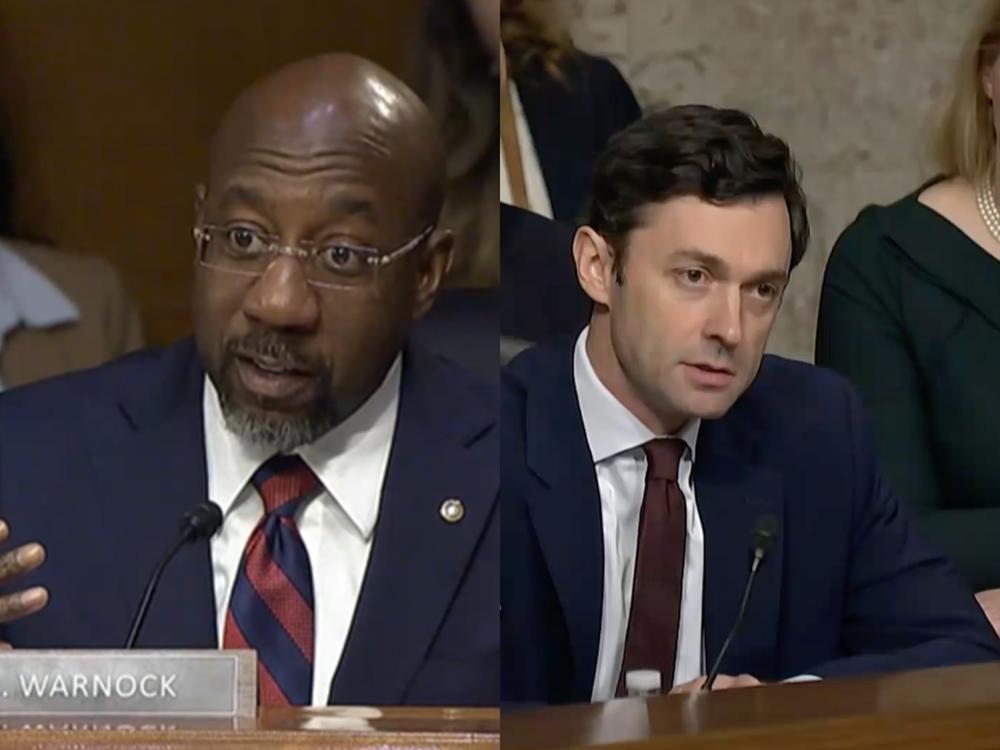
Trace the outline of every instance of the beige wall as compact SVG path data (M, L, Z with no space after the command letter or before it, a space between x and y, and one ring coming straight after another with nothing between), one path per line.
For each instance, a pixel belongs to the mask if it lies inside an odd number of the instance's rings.
M795 275L771 340L771 351L803 359L812 359L819 290L824 262L839 233L866 203L891 201L916 187L932 173L925 147L931 113L951 75L951 68L970 24L983 0L561 0L578 44L585 49L610 56L620 66L644 104L697 102L738 107L754 114L762 125L788 140L802 165L806 192L810 198L813 239L806 259Z

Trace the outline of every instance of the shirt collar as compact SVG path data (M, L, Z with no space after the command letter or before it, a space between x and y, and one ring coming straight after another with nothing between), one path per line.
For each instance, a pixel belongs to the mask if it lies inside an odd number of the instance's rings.
M41 272L25 260L0 239L0 330L7 331L22 324L31 328L46 328L79 320L79 311L75 304L53 283Z
M657 435L650 430L609 391L596 374L586 350L586 341L589 331L589 326L579 334L574 350L574 380L588 444L595 464L622 453L636 448L658 437L672 437L680 439L687 445L692 463L695 459L696 445L701 419L690 419L676 435L663 436Z
M382 487L397 419L401 378L401 356L397 356L379 387L351 416L312 443L294 450L313 471L331 498L338 504L366 540L371 536L377 519ZM206 375L203 398L209 497L227 514L236 503L253 474L274 453L241 439L226 428L217 391Z

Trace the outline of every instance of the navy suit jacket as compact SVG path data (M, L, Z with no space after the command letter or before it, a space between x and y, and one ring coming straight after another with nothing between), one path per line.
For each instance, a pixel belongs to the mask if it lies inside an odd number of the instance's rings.
M180 516L207 497L202 401L204 374L190 339L163 351L146 351L95 369L5 393L0 399L0 516L10 523L14 541L41 540L48 552L47 562L24 582L47 586L51 602L43 612L0 628L0 637L22 648L116 648L122 645L147 578L177 532ZM499 699L499 563L497 391L492 386L433 356L410 348L404 356L399 412L369 564L345 649L329 692L331 703L491 705ZM216 648L218 644L209 542L202 541L182 549L163 576L138 645L145 648ZM459 523L447 524L438 513L446 498L461 498L466 514Z
M769 513L783 520L778 543L759 570L743 624L721 666L725 674L749 673L766 682L806 674L830 677L1000 659L1000 644L962 579L916 535L880 475L859 398L841 377L812 366L767 356L754 383L723 418L701 423L694 474L695 495L705 534L703 620L707 664L713 663L736 616L748 574L750 539L756 519ZM574 386L571 341L532 348L515 359L501 375L501 531L505 550L502 562L502 702L552 703L590 700L600 635L603 583L603 549L599 492Z
M575 228L519 208L500 204L501 244L500 335L533 342L577 332L589 319L591 303L579 285L572 250Z
M562 78L557 80L535 59L515 74L517 87L549 196L554 219L574 223L580 218L591 183L594 164L612 135L640 118L641 110L630 87L613 63L606 59L576 52L561 67Z

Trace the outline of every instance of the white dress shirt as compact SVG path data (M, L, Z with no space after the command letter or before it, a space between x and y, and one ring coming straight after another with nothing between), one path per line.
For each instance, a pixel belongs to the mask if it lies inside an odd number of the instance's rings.
M318 440L295 451L313 471L322 485L322 491L298 509L295 519L310 559L314 590L315 619L313 705L326 705L331 684L345 645L366 570L398 411L402 359L397 358L380 386L353 415ZM250 481L253 474L273 454L245 443L225 427L217 392L206 376L204 390L204 420L209 497L225 514L221 529L210 541L219 641L222 645L226 613L233 585L249 535L263 515L263 503Z
M589 327L579 335L574 352L574 379L587 439L593 460L600 493L604 556L602 617L596 670L591 699L597 702L614 699L622 663L631 604L640 512L644 493L647 463L642 445L658 437L616 399L597 377L585 348ZM704 534L696 502L692 475L700 420L689 421L675 437L687 445L680 461L678 483L685 501L687 533L674 678L675 685L695 679L704 673L702 610L704 564Z
M537 153L514 80L508 79L510 90L516 131L521 152L520 156L528 203L527 209L550 219L553 215L550 198ZM512 193L501 142L500 147L500 202L513 205Z

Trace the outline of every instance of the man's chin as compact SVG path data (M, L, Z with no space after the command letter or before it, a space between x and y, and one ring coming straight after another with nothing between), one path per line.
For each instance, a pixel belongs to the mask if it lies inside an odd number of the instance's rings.
M291 422L308 420L310 416L317 413L319 406L314 399L303 404L263 399L250 400L238 397L230 397L227 401L227 405L234 411L243 413L254 418L278 422L287 421Z
M729 393L715 393L713 394L692 394L686 401L686 411L691 417L706 420L719 419L727 414L738 398Z
M304 404L258 398L248 399L239 394L229 391L221 395L221 404L226 426L231 433L252 444L265 447L278 452L288 452L302 445L311 443L334 426L337 420L326 406L315 397Z

